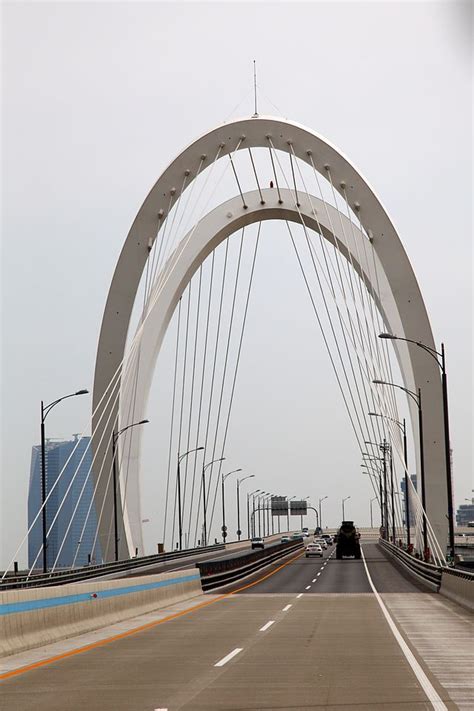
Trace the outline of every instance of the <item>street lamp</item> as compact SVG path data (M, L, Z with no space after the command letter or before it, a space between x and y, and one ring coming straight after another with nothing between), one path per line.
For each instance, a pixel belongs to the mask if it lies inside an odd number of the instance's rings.
M452 560L454 560L455 552L454 521L452 480L450 443L449 422L448 403L447 380L444 343L441 343L441 352L438 351L418 341L400 337L387 333L381 333L378 338L394 340L399 340L416 345L428 353L437 362L442 374L442 387L443 409L445 456L446 481L448 504L449 544Z
M395 529L394 518L394 502L393 493L394 489L393 480L393 462L391 445L386 442L385 437L382 443L378 444L370 441L365 441L365 444L369 444L377 447L383 451L383 465L384 487L384 515L386 527L385 531L389 539L388 528L388 502L387 467L386 456L389 451L390 455L390 463L391 485L391 491L392 533L394 534Z
M250 496L254 497L253 498L253 518L255 511L255 494L261 490L257 489L252 492L247 493L247 527L248 539L255 536L254 527L254 518L252 521L253 526L251 532L250 519Z
M202 471L202 487L203 509L203 546L207 546L207 509L206 494L205 477L205 473L206 469L214 464L214 463L224 461L226 457L221 457L210 462L204 465Z
M79 395L88 394L89 390L82 389L81 390L59 398L44 407L44 401L41 401L41 487L42 509L42 537L43 549L42 553L43 563L43 573L47 573L47 528L46 505L46 462L45 439L45 420L50 411L60 402L66 399Z
M222 497L222 538L224 543L227 536L227 531L225 519L225 493L224 486L225 480L232 474L243 470L239 468L225 474L222 473L221 477Z
M288 506L287 521L288 533L290 530L290 517L289 519L290 513L290 502L297 497L295 496L297 495L293 496L288 499Z
M370 499L370 515L371 529L373 529L373 522L372 507L372 503L378 498L376 497L372 497L374 498Z
M241 538L241 533L242 533L240 525L240 484L244 481L250 478L254 478L256 476L252 474L253 475L248 475L239 480L237 478L236 487L237 509L237 530L238 542Z
M410 518L409 501L408 476L408 458L407 447L406 424L405 417L402 422L385 415L372 412L368 412L369 416L387 419L397 425L401 431L403 436L404 461L405 467L405 512L407 532L407 546L409 547L411 543L410 536L410 526L409 522Z
M204 449L202 446L189 450L180 456L178 451L177 470L177 482L178 504L178 516L179 538L179 550L182 551L182 516L181 493L181 487L180 464L181 460L186 457L190 454L194 452L200 451Z
M319 526L321 529L322 531L322 522L321 505L322 501L323 501L328 498L328 496L324 496L324 497L319 498L319 507L318 505L319 511Z
M380 380L373 380L373 384L383 385L397 388L407 393L408 396L416 403L418 410L419 436L420 460L420 469L422 492L423 520L423 536L424 556L426 557L428 549L426 517L427 519L426 500L425 471L424 464L423 424L422 402L421 395L421 389L418 388L417 393L397 384Z
M347 500L352 497L350 496L348 496L342 499L342 520L345 521L345 505L344 505L346 500Z
M146 419L135 423L131 424L123 428L117 432L112 431L112 452L113 474L113 497L114 519L114 560L118 561L119 557L118 546L119 542L118 531L117 490L117 477L116 454L116 443L119 436L131 428L136 426L148 423L150 421Z

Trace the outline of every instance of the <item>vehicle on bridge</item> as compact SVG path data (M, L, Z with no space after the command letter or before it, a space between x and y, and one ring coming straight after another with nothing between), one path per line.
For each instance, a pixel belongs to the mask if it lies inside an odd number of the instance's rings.
M333 545L334 541L333 536L332 536L329 534L323 534L322 533L321 538L325 540L328 546L331 545Z
M341 526L337 534L336 545L336 559L341 559L344 557L353 557L357 559L361 559L360 538L360 534L354 525L354 521L343 521Z
M281 543L285 543L290 542L290 537L287 535L285 535L281 537Z
M328 547L327 541L322 537L317 537L319 538L314 538L314 543L320 545L323 550L326 550Z
M264 549L265 547L264 539L261 537L255 537L251 539L251 546L252 550L255 549Z
M306 547L305 553L305 557L316 556L323 557L323 551L321 545L320 545L316 543L309 543Z

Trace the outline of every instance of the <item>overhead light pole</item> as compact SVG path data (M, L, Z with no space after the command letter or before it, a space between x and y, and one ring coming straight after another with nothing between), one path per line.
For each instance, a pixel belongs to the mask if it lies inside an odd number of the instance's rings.
M346 501L352 497L350 495L342 499L342 520L345 521L345 501Z
M389 533L388 528L389 524L388 509L388 490L387 458L387 453L391 451L391 447L384 438L382 443L379 444L371 441L365 441L365 444L376 446L382 451L383 455L382 459L383 463L384 492L385 493L384 500L384 517L386 524L386 536L389 540ZM391 478L392 490L392 528L393 526L393 474Z
M293 496L288 499L288 506L287 521L288 533L290 530L290 503L294 498L295 500L296 496Z
M374 384L394 387L406 392L409 397L416 403L418 410L419 438L420 460L420 469L422 492L423 520L423 537L424 557L426 558L428 554L427 525L426 521L427 517L426 502L425 468L424 463L423 423L422 403L421 388L414 392L398 384L380 380L373 380Z
M254 478L256 476L252 474L246 476L241 479L237 479L236 487L237 509L237 531L238 541L240 541L242 533L240 523L240 484L244 481L250 478Z
M371 529L373 529L373 522L372 507L372 503L378 498L376 497L372 497L374 498L370 499L370 515Z
M221 490L222 500L222 538L224 543L227 536L227 531L225 515L225 488L224 490L225 480L232 474L243 470L239 468L225 474L221 473L221 486L222 492Z
M252 517L252 529L251 531L250 518L250 498L252 495L253 501L253 517L255 510L255 494L261 490L257 489L252 492L247 493L247 528L248 540L255 536L254 529L254 521Z
M322 525L322 509L321 505L322 501L323 501L328 498L327 494L326 496L319 498L319 507L318 505L319 511L319 527L321 528L321 532L323 528Z
M214 463L224 461L226 457L221 457L203 465L202 474L202 488L203 510L203 547L207 546L207 511L206 490L205 473L208 467L212 466Z
M112 450L113 472L113 498L114 520L114 560L119 561L119 546L118 523L117 487L118 481L117 473L116 450L116 444L119 436L128 430L136 426L148 423L150 421L145 419L124 427L117 432L112 432Z
M369 412L368 415L374 417L380 417L388 420L397 425L402 433L403 441L404 459L405 471L404 475L405 485L405 511L407 534L407 545L409 548L411 544L410 529L410 509L409 502L408 459L407 446L406 423L405 417L402 422L385 415L372 412Z
M80 395L87 394L89 391L85 388L75 392L59 398L45 406L43 401L41 401L41 490L42 512L42 549L43 573L47 573L47 537L46 494L46 455L45 432L45 420L50 411L60 402L66 399Z
M400 337L387 333L383 333L378 336L383 339L398 340L413 344L417 346L429 354L436 361L441 371L442 381L443 414L446 482L448 505L449 548L452 560L454 561L455 551L454 518L451 460L448 401L447 379L445 353L444 343L441 343L441 352L438 351L418 341ZM421 401L421 395L419 390L420 397Z
M180 464L182 460L190 454L194 452L200 451L205 448L201 446L190 450L181 455L180 455L178 451L177 464L177 484L178 506L178 518L179 550L182 551L182 515L181 490L181 485Z

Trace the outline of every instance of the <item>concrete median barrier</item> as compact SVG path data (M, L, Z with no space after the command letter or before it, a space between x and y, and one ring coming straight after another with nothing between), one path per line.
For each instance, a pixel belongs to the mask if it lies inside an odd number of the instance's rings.
M101 582L87 582L43 588L0 592L0 655L5 656L88 632L98 628L149 612L201 594L200 574L196 567L186 570L135 578L131 580L113 580Z
M471 611L474 611L474 575L468 572L464 573L456 571L443 571L442 575L441 586L439 591L442 595L464 607Z

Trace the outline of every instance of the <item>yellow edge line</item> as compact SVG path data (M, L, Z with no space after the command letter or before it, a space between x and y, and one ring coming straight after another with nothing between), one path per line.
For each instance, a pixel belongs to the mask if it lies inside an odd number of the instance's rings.
M169 621L191 613L197 610L220 601L226 598L256 585L273 575L303 555L303 551L278 567L274 570L255 581L211 600L199 604L155 621L147 623L138 627L89 644L79 648L65 652L23 667L1 674L0 675L0 680L7 679L46 665L80 654L149 629Z

